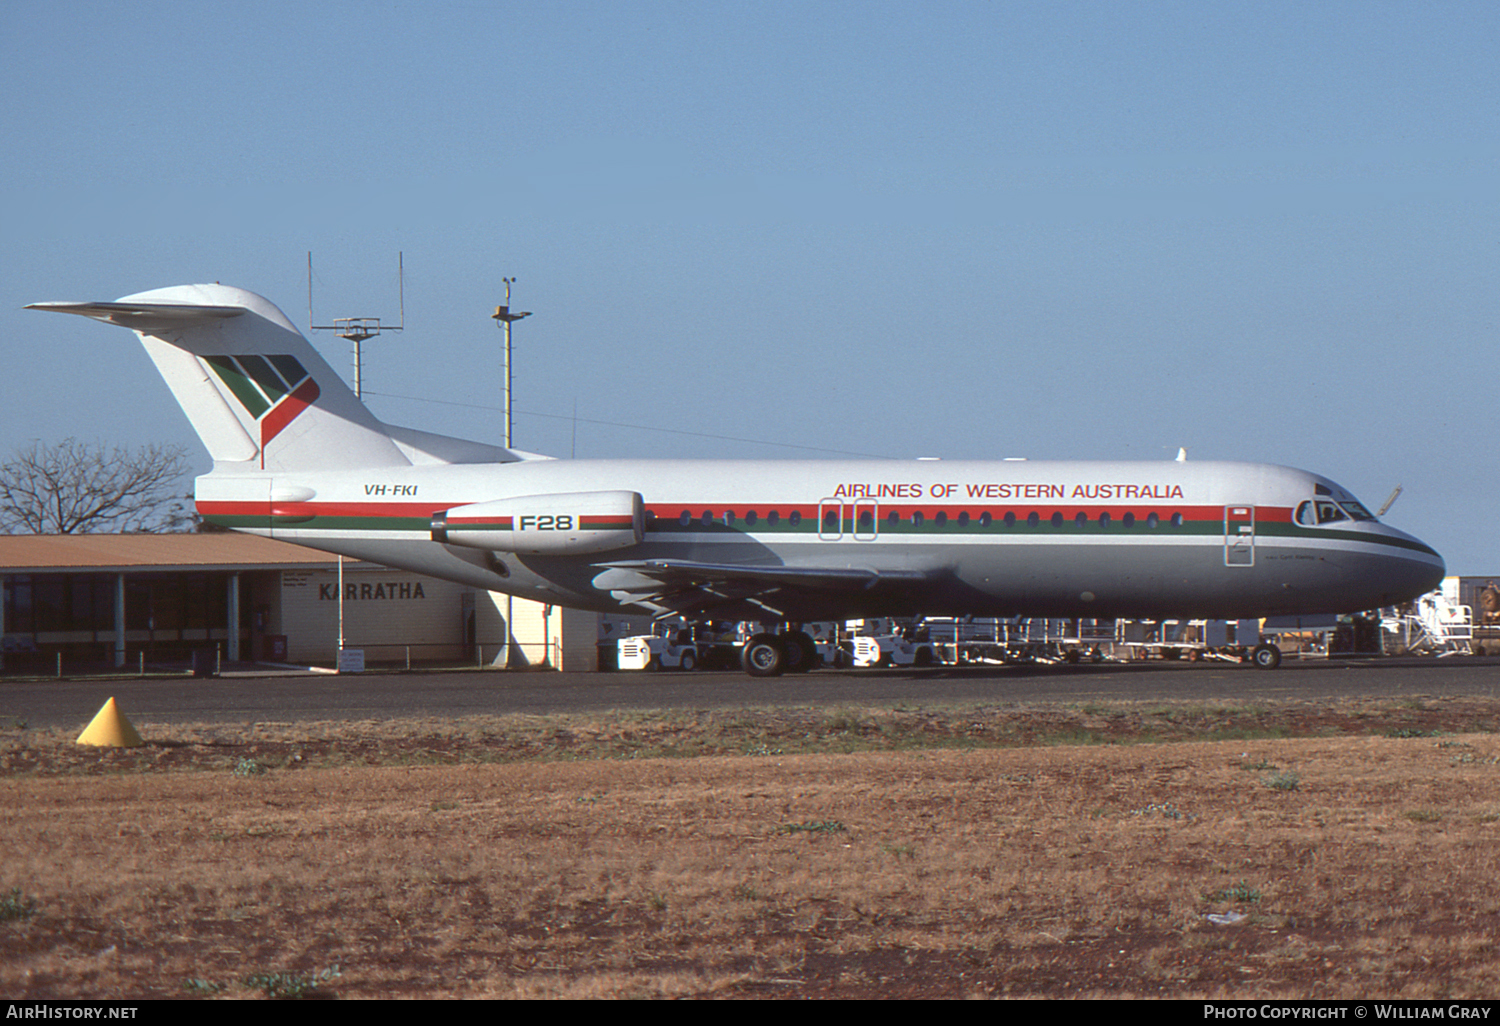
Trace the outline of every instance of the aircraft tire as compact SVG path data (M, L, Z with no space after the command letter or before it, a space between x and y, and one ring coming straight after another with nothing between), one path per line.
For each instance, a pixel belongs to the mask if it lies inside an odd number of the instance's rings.
M1278 647L1269 643L1263 643L1252 649L1251 660L1254 666L1258 669L1270 670L1278 668L1281 662L1282 654Z
M780 636L786 653L786 672L803 673L812 670L818 663L816 644L809 635L801 631L792 631Z
M741 649L741 664L746 673L755 677L772 677L781 675L786 669L787 657L786 650L780 638L771 634L756 634Z

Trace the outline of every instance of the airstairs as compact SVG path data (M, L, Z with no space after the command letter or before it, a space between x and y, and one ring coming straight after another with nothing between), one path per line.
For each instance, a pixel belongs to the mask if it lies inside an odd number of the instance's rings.
M1439 590L1429 593L1402 607L1383 609L1381 613L1381 633L1383 650L1388 654L1414 653L1442 656L1472 654L1473 632L1472 607L1452 602Z

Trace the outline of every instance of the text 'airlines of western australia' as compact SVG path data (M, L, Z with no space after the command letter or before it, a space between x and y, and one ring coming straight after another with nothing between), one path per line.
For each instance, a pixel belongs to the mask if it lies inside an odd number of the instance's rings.
M372 415L278 308L259 295L217 284L170 287L100 303L39 303L30 308L79 314L134 330L214 459L214 469L196 481L196 508L209 523L557 605L785 625L862 617L995 616L1243 619L1275 615L1350 612L1394 604L1432 590L1444 575L1443 561L1428 544L1378 521L1347 490L1319 475L1279 466L1222 462L560 460L386 424ZM763 657L756 672L781 668Z

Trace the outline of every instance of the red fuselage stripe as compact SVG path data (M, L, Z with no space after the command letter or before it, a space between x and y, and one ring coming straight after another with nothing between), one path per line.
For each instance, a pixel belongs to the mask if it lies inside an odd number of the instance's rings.
M1225 506L1177 505L1169 503L1144 502L1136 504L1013 504L997 503L905 504L882 503L877 507L882 518L894 512L905 522L919 511L927 521L941 512L953 519L965 511L974 519L986 511L997 520L1009 512L1022 521L1034 511L1045 520L1057 511L1069 520L1081 512L1095 520L1104 511L1116 520L1131 512L1139 519L1153 512L1164 518L1180 512L1186 521L1223 521ZM198 512L207 515L267 515L308 517L325 516L384 518L427 517L468 503L314 502L269 502L205 500L197 503ZM731 512L737 520L754 511L761 519L774 510L783 519L795 511L809 521L817 518L821 509L840 507L845 518L857 507L853 502L830 503L823 507L815 504L782 504L773 502L750 504L686 503L645 507L648 515L664 521L677 521L685 509L693 521L708 511L715 519ZM1256 522L1290 523L1292 514L1291 507L1253 506ZM495 524L508 518L452 518L451 524ZM869 509L868 505L859 502L857 509ZM593 526L594 516L583 518Z

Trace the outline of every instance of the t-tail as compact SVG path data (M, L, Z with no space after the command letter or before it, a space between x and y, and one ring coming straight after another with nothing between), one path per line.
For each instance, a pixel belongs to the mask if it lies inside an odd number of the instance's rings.
M78 314L134 330L214 460L216 472L325 470L403 466L419 463L506 462L525 457L497 447L386 425L372 414L277 307L259 295L229 286L211 284L168 287L131 295L112 302L32 304L27 308Z

